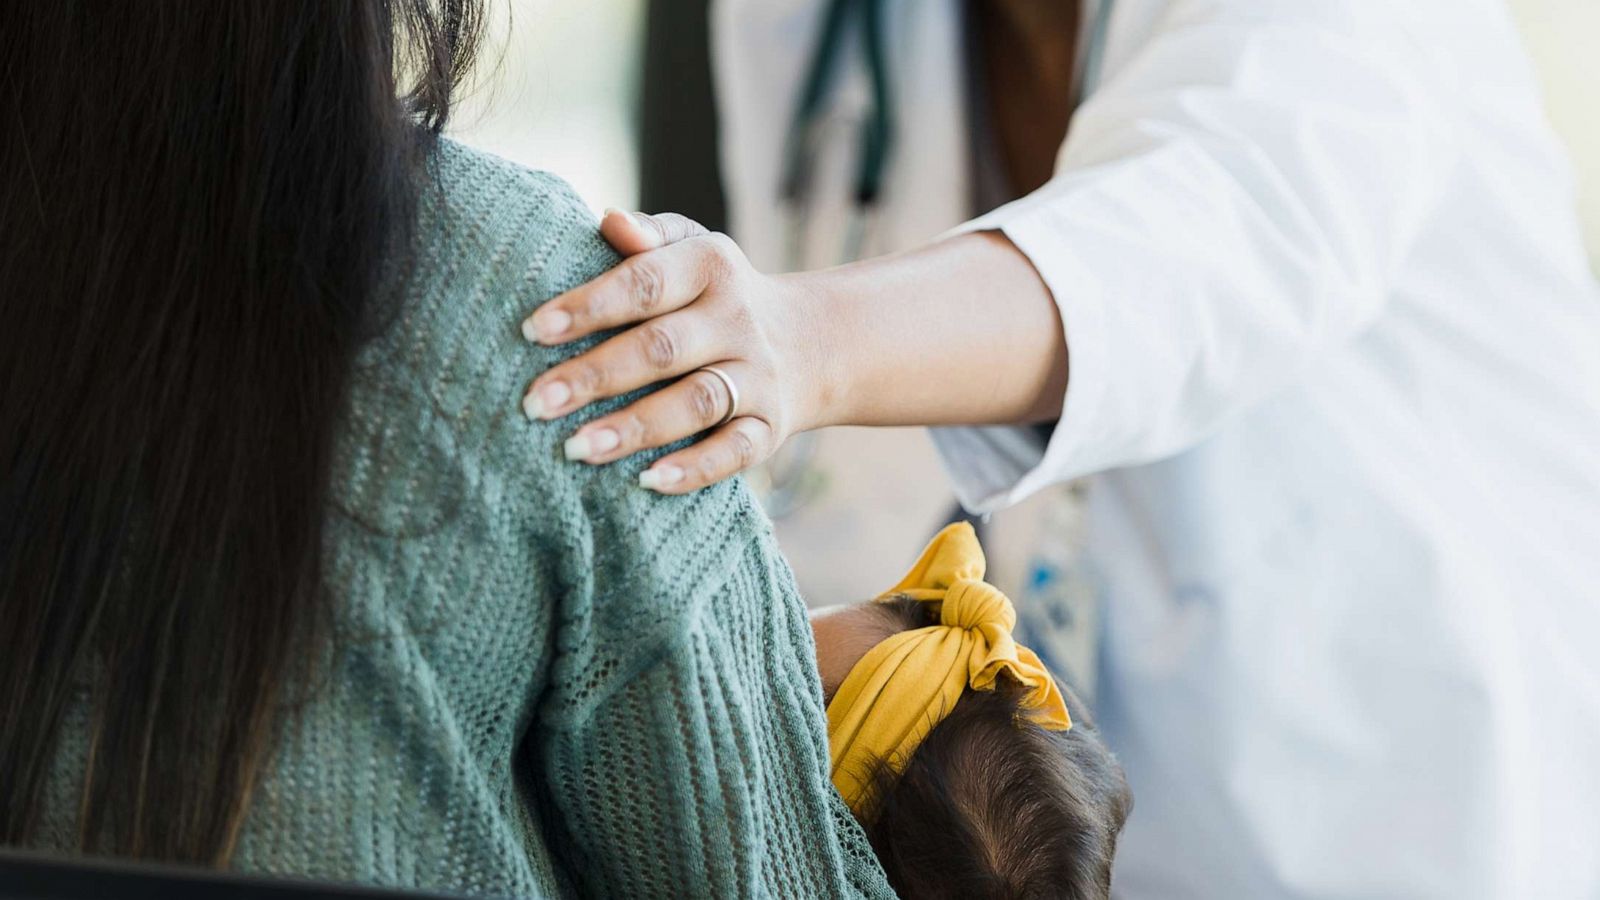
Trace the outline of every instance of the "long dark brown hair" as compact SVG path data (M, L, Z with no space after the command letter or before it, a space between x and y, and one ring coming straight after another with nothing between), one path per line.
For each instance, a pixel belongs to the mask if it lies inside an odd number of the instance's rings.
M341 413L348 368L407 233L426 155L470 58L480 16L473 0L117 0L8 0L0 5L0 586L0 844L37 841L65 713L79 703L87 712L87 751L76 808L80 847L89 852L226 865L273 742L300 645L320 620L322 520L334 425Z

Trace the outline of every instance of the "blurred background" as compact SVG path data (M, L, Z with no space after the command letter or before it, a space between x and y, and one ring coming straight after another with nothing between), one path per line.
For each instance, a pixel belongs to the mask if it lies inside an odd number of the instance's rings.
M553 171L568 180L597 212L606 207L682 211L715 226L722 214L713 165L684 136L711 125L707 111L687 100L705 87L704 60L695 58L693 39L667 41L662 27L704 31L706 0L501 0L493 7L492 44L453 128L455 138L524 164ZM774 508L779 536L811 603L826 604L871 596L893 582L950 510L952 502L930 442L920 430L837 429L820 436L810 449L814 456ZM1595 0L1509 0L1545 88L1549 117L1567 145L1583 192L1582 205L1590 254L1600 262L1600 115L1600 54L1593 49L1600 36L1600 3ZM1059 515L1063 504L1045 499L1005 513L988 542L996 581L1010 592L1049 574L1049 562L1031 558L1031 541L1006 539L1008 529L1020 535L1033 531L1040 515Z

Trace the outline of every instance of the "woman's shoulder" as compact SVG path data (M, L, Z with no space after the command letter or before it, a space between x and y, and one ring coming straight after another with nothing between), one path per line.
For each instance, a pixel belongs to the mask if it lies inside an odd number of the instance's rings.
M563 179L442 138L436 142L420 192L410 250L397 260L401 296L387 307L357 365L380 369L391 390L400 384L428 395L429 405L460 423L503 419L519 410L522 389L542 368L554 364L561 350L530 345L521 336L520 323L539 305L598 276L617 263L618 257L599 234L597 218Z
M618 260L599 233L596 218L563 180L441 138L430 159L409 250L396 259L398 294L378 309L370 338L357 354L341 456L342 494L361 486L362 497L349 497L355 509L393 508L392 492L424 495L447 507L451 498L497 485L505 505L532 508L542 500L527 489L560 463L560 433L552 426L526 422L519 409L523 390L533 377L556 362L566 350L529 345L521 336L520 322L543 302L604 272Z
M424 194L424 216L430 211L458 220L490 220L507 217L532 217L550 224L576 226L593 219L572 187L554 173L528 167L488 152L445 137L438 137L428 157L427 168L429 184Z
M548 172L533 169L441 137L430 159L418 211L411 292L441 292L459 300L499 303L497 309L511 314L513 327L541 301L583 283L618 262L616 255L599 235L597 218L566 181Z

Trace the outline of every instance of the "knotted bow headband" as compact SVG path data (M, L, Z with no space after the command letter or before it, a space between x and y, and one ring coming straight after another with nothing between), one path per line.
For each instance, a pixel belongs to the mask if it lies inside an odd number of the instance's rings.
M901 582L877 598L878 603L906 596L938 606L940 624L897 633L870 649L850 671L827 708L833 783L851 809L861 813L874 765L881 760L898 774L913 751L954 706L965 689L992 690L1001 671L1027 691L1022 706L1032 720L1048 730L1066 730L1072 726L1065 701L1052 676L1033 652L1013 642L1016 613L1007 596L983 580L987 564L975 533L967 522L949 525L934 538Z

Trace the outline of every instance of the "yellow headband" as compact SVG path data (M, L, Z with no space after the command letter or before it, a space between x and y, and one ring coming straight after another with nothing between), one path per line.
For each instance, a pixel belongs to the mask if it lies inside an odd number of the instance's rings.
M1000 671L1029 690L1022 705L1039 725L1052 731L1072 727L1063 695L1035 653L1014 643L1015 610L1006 595L984 581L985 559L972 527L965 522L948 525L931 541L914 567L896 586L876 599L881 602L904 596L938 604L941 624L897 633L870 649L849 673L827 708L833 783L851 809L861 812L873 764L882 759L896 774L936 724L949 713L965 689L992 690Z

